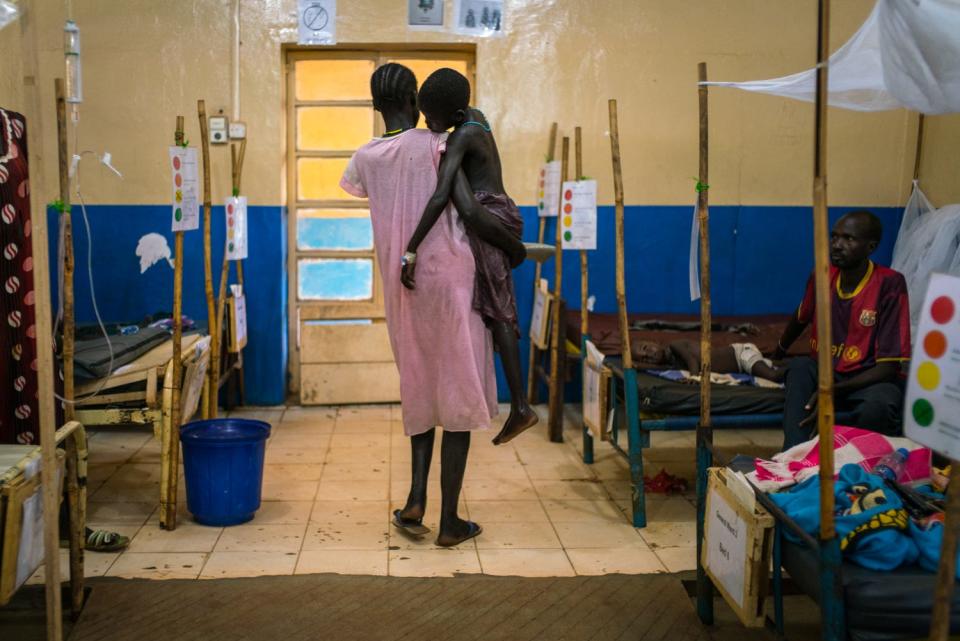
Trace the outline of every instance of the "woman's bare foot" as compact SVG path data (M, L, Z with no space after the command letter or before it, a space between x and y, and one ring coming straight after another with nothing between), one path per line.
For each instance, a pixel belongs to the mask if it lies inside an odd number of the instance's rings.
M539 418L535 411L527 404L515 411L512 411L500 432L492 441L496 446L510 441L524 431L535 425L539 422Z
M482 527L475 522L458 519L455 523L450 524L446 523L441 524L440 529L440 533L435 543L441 547L453 547L479 535L482 531Z

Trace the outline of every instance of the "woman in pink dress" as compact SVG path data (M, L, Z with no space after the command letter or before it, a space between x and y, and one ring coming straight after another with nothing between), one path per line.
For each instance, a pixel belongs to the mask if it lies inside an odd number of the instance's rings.
M386 134L367 143L352 158L339 184L352 195L369 199L375 246L383 284L387 327L400 376L402 414L405 433L411 437L412 457L411 489L404 509L394 511L393 525L414 534L429 532L422 524L436 425L444 429L441 450L441 514L437 544L451 547L480 534L480 525L459 518L457 510L472 430L488 429L497 409L492 343L481 317L473 308L475 261L463 224L482 234L489 215L479 206L462 172L452 198L460 213L449 204L433 231L419 247L418 254L423 260L416 291L402 287L400 277L404 250L437 183L437 171L446 136L415 128L419 119L416 78L408 68L391 62L378 68L370 79L374 105L384 119Z

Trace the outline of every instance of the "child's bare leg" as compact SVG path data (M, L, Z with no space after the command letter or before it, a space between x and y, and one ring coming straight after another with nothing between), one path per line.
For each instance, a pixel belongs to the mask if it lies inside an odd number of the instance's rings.
M785 378L786 372L786 368L780 368L768 365L764 361L759 361L752 367L751 372L752 375L779 383L782 383Z
M527 402L524 390L520 362L519 340L513 325L505 322L495 322L491 326L494 342L500 355L511 398L511 411L502 429L497 436L493 439L493 443L499 445L507 442L537 423L539 419Z
M482 204L478 202L461 170L455 183L453 196L453 200L461 219L466 227L481 240L505 252L510 260L511 267L515 268L526 259L526 250L521 240L515 236L503 225L499 219L488 211Z

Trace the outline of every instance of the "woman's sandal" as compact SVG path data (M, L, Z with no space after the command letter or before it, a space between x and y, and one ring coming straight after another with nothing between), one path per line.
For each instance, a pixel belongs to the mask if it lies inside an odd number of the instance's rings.
M130 538L116 532L112 532L105 530L95 530L88 533L86 541L85 549L96 552L115 552L126 548L130 542Z
M401 510L394 510L392 522L394 526L403 532L412 536L422 536L430 532L430 529L422 524L422 519L406 519L401 516Z
M436 541L436 545L442 547L453 547L458 545L481 534L483 530L479 524L471 521L467 521L468 527L467 533L463 536L458 538L443 539L442 534Z

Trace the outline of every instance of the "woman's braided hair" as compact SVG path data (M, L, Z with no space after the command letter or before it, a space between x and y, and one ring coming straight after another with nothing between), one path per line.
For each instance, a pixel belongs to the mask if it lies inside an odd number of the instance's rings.
M377 68L371 77L370 84L374 108L380 112L389 103L399 107L411 93L417 93L417 81L413 72L405 66L395 63L387 63Z

